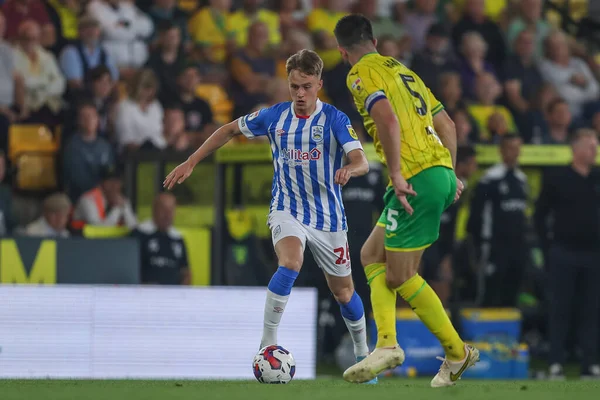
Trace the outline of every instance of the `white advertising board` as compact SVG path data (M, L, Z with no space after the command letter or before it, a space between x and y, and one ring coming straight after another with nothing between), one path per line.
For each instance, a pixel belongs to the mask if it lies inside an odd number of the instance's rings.
M64 286L0 285L0 378L147 379L253 379L251 362L259 347L266 291L262 288L222 287L184 288L179 287L129 286L118 287L100 286ZM314 379L316 371L317 290L306 288L295 288L287 305L279 331L279 344L291 351L297 362L296 379Z

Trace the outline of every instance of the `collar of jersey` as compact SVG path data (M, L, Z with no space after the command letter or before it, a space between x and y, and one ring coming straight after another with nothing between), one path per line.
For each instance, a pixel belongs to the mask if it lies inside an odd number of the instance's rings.
M356 64L362 60L363 59L371 55L380 54L376 51L372 51L374 52L365 53L367 54L362 55L356 63Z
M299 116L295 114L294 106L294 102L291 103L291 111L296 118L303 119L308 119L322 111L323 105L322 101L319 99L317 99L315 111L310 115L308 116Z

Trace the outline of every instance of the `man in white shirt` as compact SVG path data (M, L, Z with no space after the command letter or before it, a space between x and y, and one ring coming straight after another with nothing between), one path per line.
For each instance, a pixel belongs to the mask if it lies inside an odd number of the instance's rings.
M57 193L45 198L43 205L43 213L40 218L26 226L22 233L24 236L41 237L65 238L70 236L67 227L71 205L69 197L62 193Z

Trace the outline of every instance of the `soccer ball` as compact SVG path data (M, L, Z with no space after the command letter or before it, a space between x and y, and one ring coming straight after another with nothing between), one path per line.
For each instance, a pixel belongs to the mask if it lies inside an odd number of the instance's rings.
M261 349L254 358L252 366L254 375L260 383L273 384L285 384L290 382L294 378L296 368L294 359L291 353L281 346L271 345Z

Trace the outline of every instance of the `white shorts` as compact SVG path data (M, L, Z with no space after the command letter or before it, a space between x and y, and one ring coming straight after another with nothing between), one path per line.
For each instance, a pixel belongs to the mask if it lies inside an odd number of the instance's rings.
M278 241L286 237L298 237L301 241L303 251L305 248L305 244L308 243L309 248L317 264L323 271L332 276L343 277L347 276L351 274L351 265L348 248L347 235L345 231L331 232L321 231L303 224L287 212L281 211L274 211L269 215L268 224L271 230L274 247Z

